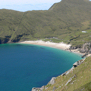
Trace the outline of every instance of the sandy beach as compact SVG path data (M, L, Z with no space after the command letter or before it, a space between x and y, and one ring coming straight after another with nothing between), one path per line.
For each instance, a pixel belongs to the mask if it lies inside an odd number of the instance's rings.
M70 51L69 49L71 45L72 44L66 44L62 42L60 43L55 43L48 41L47 42L40 40L36 41L26 41L20 42L18 43L25 44L30 44L39 45L51 47L56 48L63 50ZM79 49L73 49L75 50L71 50L71 52L76 53L82 55L86 54L85 53L81 53L77 50ZM72 68L65 72L66 75L73 71L74 67L72 67ZM35 90L36 89L41 89L42 87L41 88L32 88L32 90L33 91L33 89ZM86 56L91 56L91 54L90 54ZM69 81L65 84L66 85L67 85ZM64 73L62 74L60 75L62 76ZM83 62L85 59L84 57ZM53 79L52 77L51 81Z
M66 44L62 42L58 43L56 43L48 41L47 42L40 40L36 40L38 41L26 41L20 42L18 43L26 44L30 44L39 45L51 47L63 50L70 51L69 49L71 45L72 44ZM77 48L76 50L75 48L75 50L71 50L71 52L76 53L82 55L84 55L84 53L80 53Z
M18 43L28 44L41 45L51 47L61 49L65 50L69 49L71 45L68 45L62 42L60 43L55 43L48 41L47 42L40 40L36 41L26 41L20 42Z

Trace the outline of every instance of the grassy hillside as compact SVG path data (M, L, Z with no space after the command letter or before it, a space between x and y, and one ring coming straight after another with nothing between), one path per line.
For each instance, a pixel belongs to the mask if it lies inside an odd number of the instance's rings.
M21 12L10 10L1 9L0 12L0 43L12 42L16 42L26 40L33 40L42 39L46 41L46 37L48 41L49 40L56 42L60 42L62 41L66 43L70 43L74 45L72 46L80 46L84 43L87 42L91 42L91 2L88 0L62 0L62 1L53 5L49 10L41 11L33 11ZM82 33L82 31L86 31L86 33Z
M80 65L67 75L63 76L58 76L54 85L48 85L45 87L49 87L45 90L43 91L53 91L53 88L55 88L55 90L54 91L91 91L91 57L87 57L89 58L85 58L87 59ZM71 80L66 86L66 84L71 78Z

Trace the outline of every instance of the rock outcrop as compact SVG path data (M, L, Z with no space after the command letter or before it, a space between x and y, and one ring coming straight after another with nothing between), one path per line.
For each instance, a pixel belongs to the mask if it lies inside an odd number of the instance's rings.
M36 87L32 88L32 91L44 91L44 89L48 89L44 86L40 87L42 88L34 88ZM49 81L48 85L49 84L53 85L55 82L56 77L51 77L53 78Z
M70 74L69 73L73 71L73 69L84 62L85 58L83 59L78 61L73 64L73 67L64 73L60 75L63 76ZM36 87L32 88L32 91L43 91L49 87L43 86L40 88L34 88ZM52 85L55 84L56 77L51 77L53 78L49 81L48 85ZM69 79L67 83L66 82L65 86L72 81L73 78L77 76L75 74L73 77ZM53 91L55 91L55 89L57 88L53 87Z
M76 67L84 62L85 59L81 59L83 60L80 60L74 63L73 66L74 67Z
M55 82L56 77L52 77L52 78L48 84L49 84L53 85Z
M42 88L32 88L32 91L43 91L44 88L45 90L45 86L40 87Z
M82 53L91 53L91 43L87 43L83 44L82 48L81 48L78 50Z

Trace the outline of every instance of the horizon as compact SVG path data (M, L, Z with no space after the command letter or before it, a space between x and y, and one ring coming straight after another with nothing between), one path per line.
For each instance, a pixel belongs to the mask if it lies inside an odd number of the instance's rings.
M43 0L36 1L38 0L32 0L34 1L28 0L18 0L14 1L10 0L1 0L0 10L1 9L7 9L14 10L22 12L30 11L35 10L47 10L55 3L57 3L61 1L62 0L48 0L50 1L46 0L42 1Z

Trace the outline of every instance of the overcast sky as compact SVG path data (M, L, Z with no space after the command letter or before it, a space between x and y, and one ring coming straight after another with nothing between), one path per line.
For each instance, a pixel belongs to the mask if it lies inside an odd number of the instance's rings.
M53 4L61 1L62 0L0 0L0 9L4 9L2 8L7 9L11 9L21 11L35 10L48 10Z

